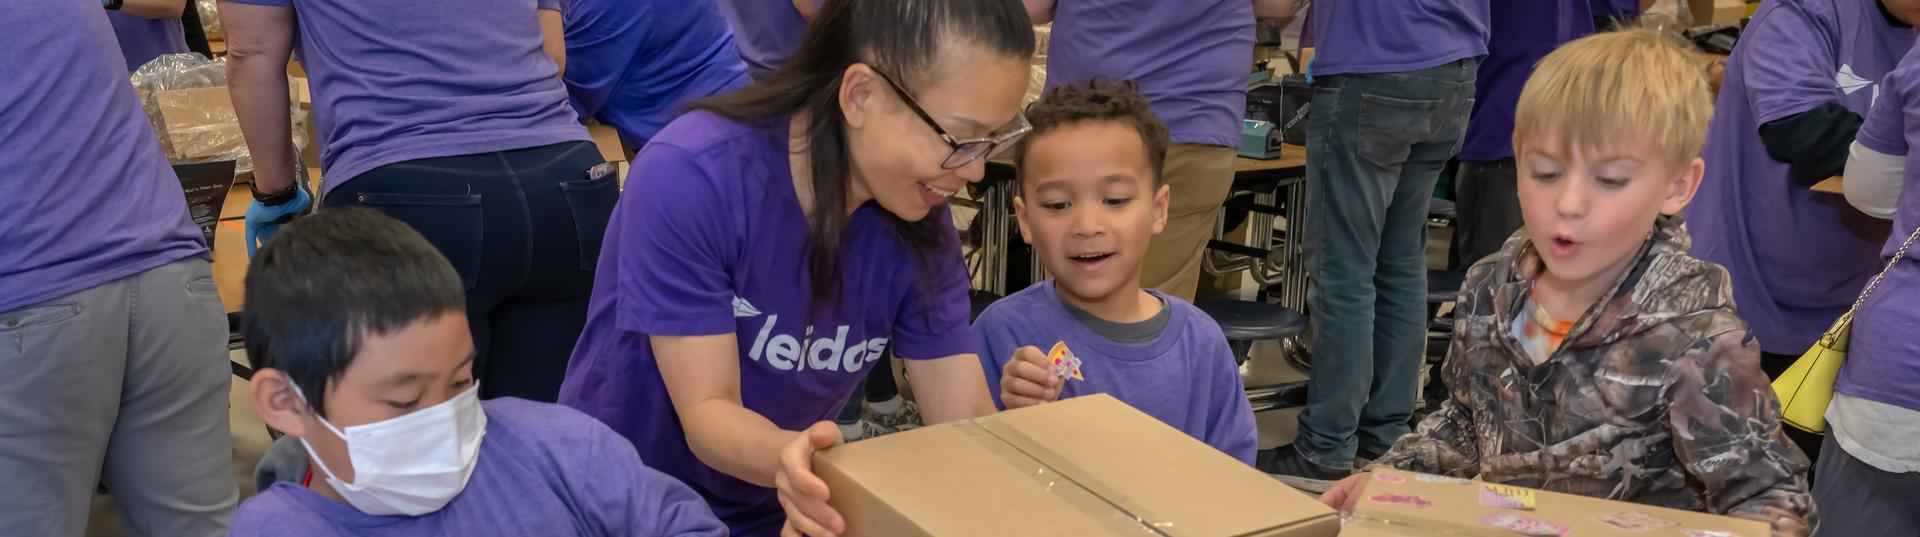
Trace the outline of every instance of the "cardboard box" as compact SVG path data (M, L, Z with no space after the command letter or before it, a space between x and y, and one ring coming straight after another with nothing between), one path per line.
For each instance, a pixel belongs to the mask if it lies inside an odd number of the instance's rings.
M1531 509L1484 506L1483 495L1500 496L1489 491L1486 483L1389 470L1377 470L1365 488L1341 537L1433 536L1506 537L1530 534L1492 526L1491 517L1507 516L1540 522L1548 530L1535 534L1589 537L1768 537L1770 529L1766 523L1741 519L1515 487L1518 496L1532 495Z
M222 86L154 92L153 96L160 118L160 136L168 141L162 145L168 149L168 158L174 162L195 162L244 154L246 148L227 88Z
M1741 0L1688 0L1688 8L1691 13L1693 26L1701 26L1715 24L1738 25L1740 20L1746 16L1748 6Z
M1109 535L1184 537L1332 537L1340 528L1336 513L1317 501L1107 395L1092 395L965 421L942 424L837 447L815 455L814 470L832 489L831 503L848 521L848 537L979 536L1086 536Z

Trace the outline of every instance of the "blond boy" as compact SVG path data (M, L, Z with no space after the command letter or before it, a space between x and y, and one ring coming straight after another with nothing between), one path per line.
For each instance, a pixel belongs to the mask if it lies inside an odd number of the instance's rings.
M1686 255L1690 239L1675 217L1688 205L1704 174L1699 152L1711 112L1711 96L1698 65L1686 49L1649 31L1625 31L1580 38L1547 56L1527 82L1517 106L1514 144L1519 168L1518 195L1525 225L1499 252L1472 266L1462 291L1445 376L1451 398L1375 463L1383 466L1768 521L1778 536L1804 535L1816 519L1805 476L1809 461L1781 434L1778 402L1758 364L1759 349L1735 311L1725 269ZM1366 482L1363 474L1341 482L1321 498L1331 505L1347 508Z

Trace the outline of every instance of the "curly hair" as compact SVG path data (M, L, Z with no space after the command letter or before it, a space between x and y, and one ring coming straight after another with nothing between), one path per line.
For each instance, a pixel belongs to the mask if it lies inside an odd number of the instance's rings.
M1015 165L1024 171L1026 157L1033 141L1058 128L1082 122L1117 122L1133 127L1143 142L1156 186L1163 183L1162 172L1167 151L1170 143L1168 129L1151 110L1148 101L1135 82L1127 80L1111 81L1103 77L1097 77L1085 85L1069 84L1049 88L1040 99L1029 105L1024 114L1033 128L1015 144Z

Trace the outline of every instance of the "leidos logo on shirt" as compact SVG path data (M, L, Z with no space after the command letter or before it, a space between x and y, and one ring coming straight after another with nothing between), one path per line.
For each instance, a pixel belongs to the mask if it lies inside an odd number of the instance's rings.
M803 339L787 334L773 334L780 316L776 314L767 317L758 332L748 355L753 361L759 361L764 357L767 363L779 371L804 370L857 372L867 364L879 359L889 343L888 338L847 341L850 329L847 325L838 326L832 337L813 338L813 326L807 326ZM744 300L736 298L734 304L736 318L748 318L760 316L760 312Z

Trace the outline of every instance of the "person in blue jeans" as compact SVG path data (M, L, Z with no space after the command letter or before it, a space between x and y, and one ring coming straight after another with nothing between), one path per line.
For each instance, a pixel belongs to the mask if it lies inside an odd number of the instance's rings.
M402 3L377 0L224 0L220 12L229 45L228 81L239 122L255 165L255 203L248 208L248 235L265 240L285 216L312 204L311 196L291 179L286 64L296 45L311 82L315 123L318 129L325 206L370 206L411 225L447 257L461 277L484 399L511 396L554 402L572 349L585 323L602 238L618 197L618 184L569 103L559 58L545 44L561 42L563 0L422 0Z
M730 92L752 82L736 49L734 34L712 3L665 0L573 0L563 15L566 47L566 68L563 75L574 111L583 119L593 118L613 127L628 150L635 153L676 115L685 102Z
M1309 14L1309 33L1318 39L1311 69L1313 89L1308 135L1308 218L1304 223L1313 285L1308 296L1314 346L1308 398L1294 444L1260 454L1257 466L1292 486L1317 492L1352 473L1354 457L1383 453L1409 429L1425 335L1425 225L1431 196L1442 167L1458 152L1475 92L1475 79L1481 58L1487 55L1489 0L1345 0L1317 4Z

